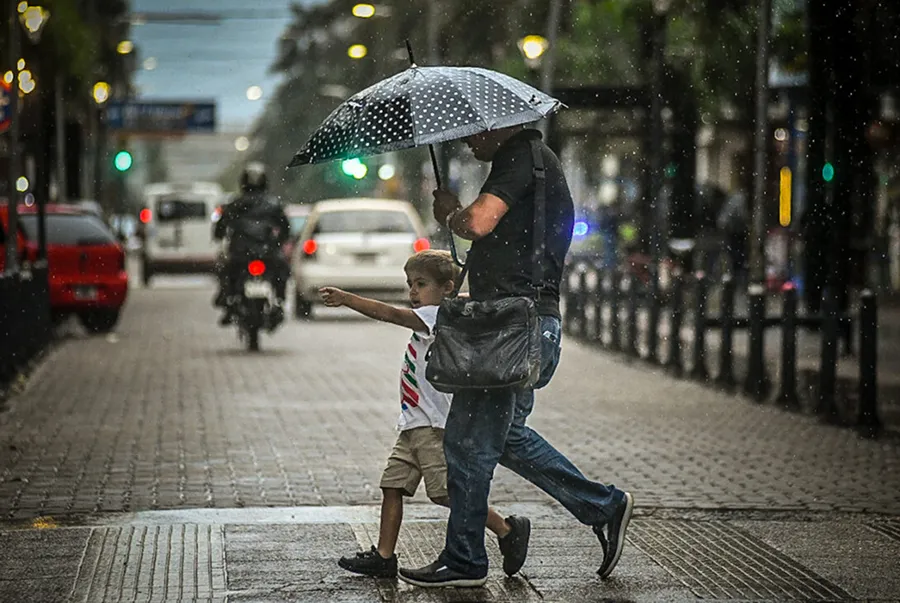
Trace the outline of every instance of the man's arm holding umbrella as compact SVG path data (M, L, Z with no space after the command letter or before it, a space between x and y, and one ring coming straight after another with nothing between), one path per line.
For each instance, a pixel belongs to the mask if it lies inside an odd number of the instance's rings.
M441 224L448 227L453 233L464 239L474 241L484 237L491 233L509 209L508 205L501 198L489 193L481 193L472 204L464 209L455 194L442 190L435 190L433 194L435 199L433 210L435 219Z

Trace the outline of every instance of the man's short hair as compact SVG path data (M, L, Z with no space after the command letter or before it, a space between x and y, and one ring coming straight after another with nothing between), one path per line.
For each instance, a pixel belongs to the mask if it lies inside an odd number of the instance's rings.
M461 269L454 261L451 255L448 251L440 250L425 250L416 253L409 258L404 266L404 270L407 274L411 271L419 272L433 279L439 284L443 284L449 281L454 281L460 273Z

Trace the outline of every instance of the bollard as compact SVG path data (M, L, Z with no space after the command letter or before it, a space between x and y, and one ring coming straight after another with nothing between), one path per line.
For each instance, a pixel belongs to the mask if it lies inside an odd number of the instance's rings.
M764 285L756 283L748 287L749 305L749 340L748 365L744 388L745 393L758 402L763 400L767 395L769 386L766 374L764 353L765 315L765 308L766 302Z
M721 339L719 371L716 377L716 384L728 390L733 390L736 385L733 368L733 326L736 285L731 275L726 274L723 279L720 318L721 316Z
M797 393L796 382L797 378L796 367L797 354L796 349L797 307L797 292L792 283L785 283L782 296L782 338L781 361L780 390L778 401L782 407L788 410L797 411L801 410Z
M871 438L877 437L882 427L877 408L877 302L874 293L867 289L862 292L860 301L859 324L860 331L859 348L860 363L859 368L859 393L858 428L862 436Z
M621 339L619 313L619 308L621 293L620 289L622 280L621 275L618 270L612 269L610 277L611 284L610 295L610 322L609 326L610 334L610 342L609 346L612 351L621 351Z
M665 365L675 376L681 376L683 372L682 345L681 344L681 329L683 322L683 310L684 296L683 294L684 280L683 276L679 268L673 275L673 284L671 304L671 318L668 353Z
M706 314L706 298L708 290L708 282L703 272L698 272L696 276L694 307L694 328L693 351L693 361L690 376L693 380L704 381L708 380L709 376L705 358Z
M626 328L626 336L625 351L628 356L635 357L639 357L638 340L638 309L639 281L633 273L627 276L628 296L628 320Z
M816 408L816 412L821 415L823 421L834 424L841 422L835 399L838 328L838 302L833 286L825 289L822 310L822 328L821 351L819 374L818 401Z
M599 268L594 268L596 277L594 303L594 317L593 340L597 342L600 346L603 346L604 323L603 322L603 309L605 302L606 293L604 285L605 279L604 272Z
M648 324L648 331L647 340L648 354L645 359L649 363L656 364L659 362L658 353L658 332L660 317L661 306L660 302L659 271L658 263L652 262L649 265L649 275Z
M578 308L578 316L579 330L578 334L582 339L586 339L588 330L586 309L589 298L589 293L587 285L587 272L586 268L582 266L579 275L579 284L578 295L579 299Z

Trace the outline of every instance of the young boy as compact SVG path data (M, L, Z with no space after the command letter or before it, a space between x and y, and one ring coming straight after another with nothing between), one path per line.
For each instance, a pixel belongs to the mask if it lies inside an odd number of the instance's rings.
M430 250L420 252L410 257L405 266L411 309L396 307L330 287L321 288L320 294L326 306L334 307L345 306L371 318L405 327L414 331L406 350L400 379L401 411L398 427L400 434L387 462L380 484L383 494L378 545L370 550L340 559L339 566L349 571L375 577L397 577L396 545L402 520L404 495L412 498L423 478L428 497L438 505L449 506L446 472L447 468L443 450L443 434L452 396L436 391L425 379L425 355L433 339L433 329L441 301L452 293L459 270L448 252ZM530 522L527 518L512 516L505 520L491 507L485 526L499 537L504 571L510 576L519 571L525 561L530 533Z

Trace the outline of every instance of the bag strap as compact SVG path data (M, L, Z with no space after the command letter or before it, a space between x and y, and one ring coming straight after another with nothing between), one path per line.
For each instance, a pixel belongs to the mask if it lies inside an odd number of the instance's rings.
M546 179L544 163L540 145L538 139L531 139L530 144L533 162L534 200L533 246L532 257L533 270L532 275L532 284L536 291L538 300L543 286L545 249L546 213Z
M534 211L533 234L532 267L532 285L536 292L536 297L540 300L540 293L543 286L545 247L546 215L546 179L544 163L540 145L538 139L530 139L530 145L533 163L532 171L534 183ZM457 297L468 272L468 261L466 261L460 274L455 281L455 289L450 297ZM454 246L453 235L450 231L451 246Z

